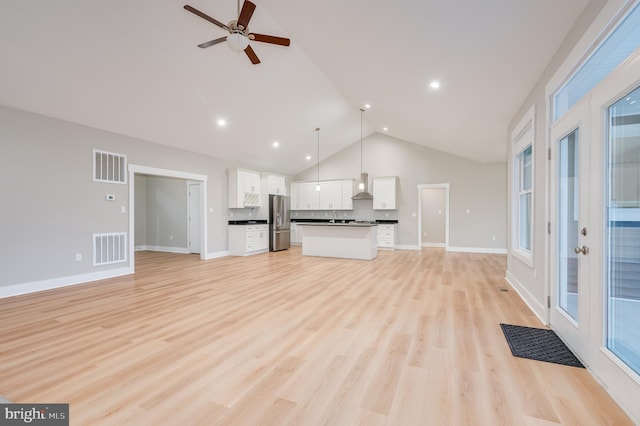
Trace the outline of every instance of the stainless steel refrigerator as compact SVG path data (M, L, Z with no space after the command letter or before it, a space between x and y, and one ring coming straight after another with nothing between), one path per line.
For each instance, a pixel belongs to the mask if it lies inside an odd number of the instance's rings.
M288 196L274 195L269 195L269 217L270 251L276 251L285 250L290 247L290 201Z

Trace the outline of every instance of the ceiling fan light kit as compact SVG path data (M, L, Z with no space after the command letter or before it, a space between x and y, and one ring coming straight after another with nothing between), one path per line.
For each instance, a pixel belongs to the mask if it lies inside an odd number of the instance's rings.
M249 0L245 0L236 20L231 21L226 25L189 5L184 5L184 9L200 17L229 32L228 36L219 38L199 44L198 47L205 48L218 44L226 40L228 45L232 50L237 52L244 51L247 56L254 65L260 63L260 59L250 45L250 41L254 41L284 46L290 46L290 39L286 38L262 34L250 33L248 29L248 25L255 9L256 5Z
M248 47L249 43L249 39L245 35L240 32L235 32L226 37L227 44L230 49L236 52L244 51Z

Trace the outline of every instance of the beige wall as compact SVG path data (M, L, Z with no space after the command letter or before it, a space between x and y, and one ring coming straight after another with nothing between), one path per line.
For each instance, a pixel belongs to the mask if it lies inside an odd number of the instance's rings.
M188 228L187 193L187 181L182 179L155 176L135 175L135 207L136 234L135 247L150 246L159 249L182 249L188 252Z
M422 238L420 242L430 244L445 244L446 236L446 189L440 188L425 188L421 190L422 220Z
M3 229L0 247L0 287L100 273L128 266L128 264L92 267L92 233L127 231L132 238L129 221L128 185L97 183L92 181L92 149L98 149L127 155L129 164L186 172L207 176L207 203L214 213L207 213L208 225L207 241L209 253L224 253L227 249L227 163L222 160L51 118L6 107L0 106L0 179L0 195L2 199L0 219ZM107 194L115 195L115 201L104 201ZM82 261L76 263L75 256L82 253ZM123 205L127 213L120 213Z
M399 176L397 210L389 215L399 220L397 242L399 246L419 248L418 229L418 184L450 183L450 247L500 251L506 249L506 163L480 163L445 153L375 132L364 140L363 153L363 166L370 178L381 176ZM358 178L360 171L360 146L357 142L320 163L320 179ZM315 180L317 172L314 166L296 176L294 180ZM381 219L382 210L374 215Z
M510 135L529 109L535 105L534 142L534 206L533 221L534 225L533 244L533 266L528 265L510 252L508 258L507 278L519 289L522 296L536 313L542 318L546 317L546 304L548 273L545 255L545 242L547 226L546 219L547 204L546 159L547 118L550 114L545 96L545 86L571 51L580 38L607 2L603 0L591 0L562 44L530 93L524 101L510 123L507 134ZM512 236L512 183L509 177L508 182L508 203L509 207L508 224L509 236L508 243L511 250ZM508 149L508 174L512 177L512 142L509 135L507 143Z

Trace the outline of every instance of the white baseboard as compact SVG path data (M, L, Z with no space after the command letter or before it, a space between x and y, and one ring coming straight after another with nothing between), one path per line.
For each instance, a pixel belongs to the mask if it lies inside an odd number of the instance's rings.
M219 252L207 253L204 258L205 260L209 260L229 256L229 251L221 251Z
M85 283L105 279L131 274L134 272L131 267L122 267L124 268L113 269L97 272L76 275L57 278L31 282L12 285L4 287L0 287L0 298L5 298L14 296L42 291Z
M492 248L470 247L447 247L446 251L455 252L480 253L487 254L507 254L507 248Z
M424 247L439 248L443 248L445 247L445 243L424 242L423 243L422 241L421 246Z
M422 248L418 245L397 245L396 244L395 249L402 250L414 250L418 251Z
M520 297L531 310L539 319L543 325L547 325L546 314L547 309L522 285L509 271L507 271L505 279L510 286L517 292Z
M189 249L184 247L170 247L162 246L146 245L141 246L136 246L134 251L148 251L165 252L169 253L190 254Z

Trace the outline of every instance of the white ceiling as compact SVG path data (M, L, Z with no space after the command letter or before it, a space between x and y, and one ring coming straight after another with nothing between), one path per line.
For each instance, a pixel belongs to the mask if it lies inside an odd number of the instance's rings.
M43 0L35 1L4 1L0 6L0 103L82 124L222 158L261 169L294 175L311 164L303 158L310 154L316 162L316 127L320 127L321 158L325 158L360 139L360 106L369 102L373 107L365 113L365 136L388 125L391 136L485 162L505 161L507 125L584 7L588 0L463 0L454 2L447 0L255 0L257 7L250 24L250 31L287 37L293 41L289 48L254 42L253 47L263 63L253 66L243 53L235 53L223 44L200 50L197 44L226 35L223 30L181 8L185 3L171 0ZM225 23L236 16L236 0L188 0L190 5ZM427 87L432 78L440 80L443 88L436 92ZM226 118L228 125L221 129L216 124L217 118ZM276 139L282 145L276 150L271 145Z

